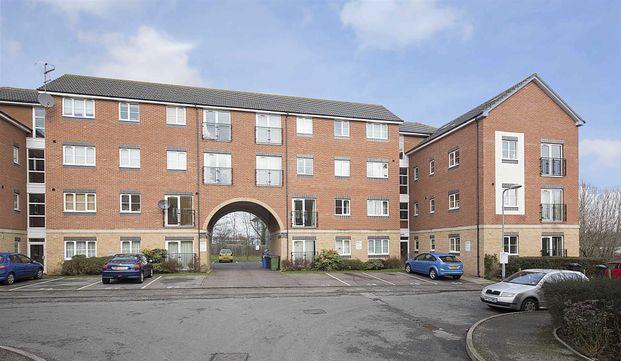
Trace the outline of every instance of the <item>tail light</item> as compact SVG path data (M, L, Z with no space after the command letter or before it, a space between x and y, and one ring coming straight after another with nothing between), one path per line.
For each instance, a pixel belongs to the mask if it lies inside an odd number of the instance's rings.
M6 269L9 267L6 265L0 265L0 269Z
M132 269L141 269L141 265L139 264L134 264L133 266L132 264Z
M102 268L103 270L107 270L109 266L108 266L107 262L106 264L103 264Z

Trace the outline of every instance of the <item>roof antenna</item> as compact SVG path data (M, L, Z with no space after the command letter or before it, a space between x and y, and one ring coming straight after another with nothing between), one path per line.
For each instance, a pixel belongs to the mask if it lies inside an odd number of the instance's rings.
M38 93L38 100L41 105L46 108L51 108L54 104L54 100L51 95L47 93L46 84L51 81L48 77L48 74L55 70L55 66L46 62L42 61L37 61L36 64L43 64L43 93Z

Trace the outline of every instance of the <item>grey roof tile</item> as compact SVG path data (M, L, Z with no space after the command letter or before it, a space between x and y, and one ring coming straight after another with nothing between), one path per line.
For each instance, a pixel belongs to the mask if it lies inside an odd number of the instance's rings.
M417 122L412 122L406 121L400 125L399 130L400 132L409 133L417 133L430 135L435 132L437 128Z
M0 101L16 102L25 103L38 103L37 96L39 92L35 89L31 89L8 87L0 87Z

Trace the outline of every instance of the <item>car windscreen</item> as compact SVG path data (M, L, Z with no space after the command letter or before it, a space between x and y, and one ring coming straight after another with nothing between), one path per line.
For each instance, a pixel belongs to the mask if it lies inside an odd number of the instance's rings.
M125 256L123 257L115 257L111 259L111 262L117 262L121 263L126 262L133 263L138 261L139 260L138 257Z
M441 256L439 257L443 262L448 263L459 263L461 262L457 257L450 255L446 256Z
M4 261L4 256L1 256L0 254L0 263L3 263Z
M546 274L542 272L530 272L522 271L514 274L505 279L504 282L506 282L525 285L536 286Z

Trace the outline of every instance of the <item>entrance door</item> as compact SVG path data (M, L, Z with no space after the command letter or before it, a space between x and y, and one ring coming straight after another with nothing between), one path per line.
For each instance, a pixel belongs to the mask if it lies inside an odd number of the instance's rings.
M402 260L404 260L408 259L408 243L406 242L400 242L400 255Z
M42 264L44 264L44 245L40 244L30 244L30 252L29 254L31 259L38 262Z

